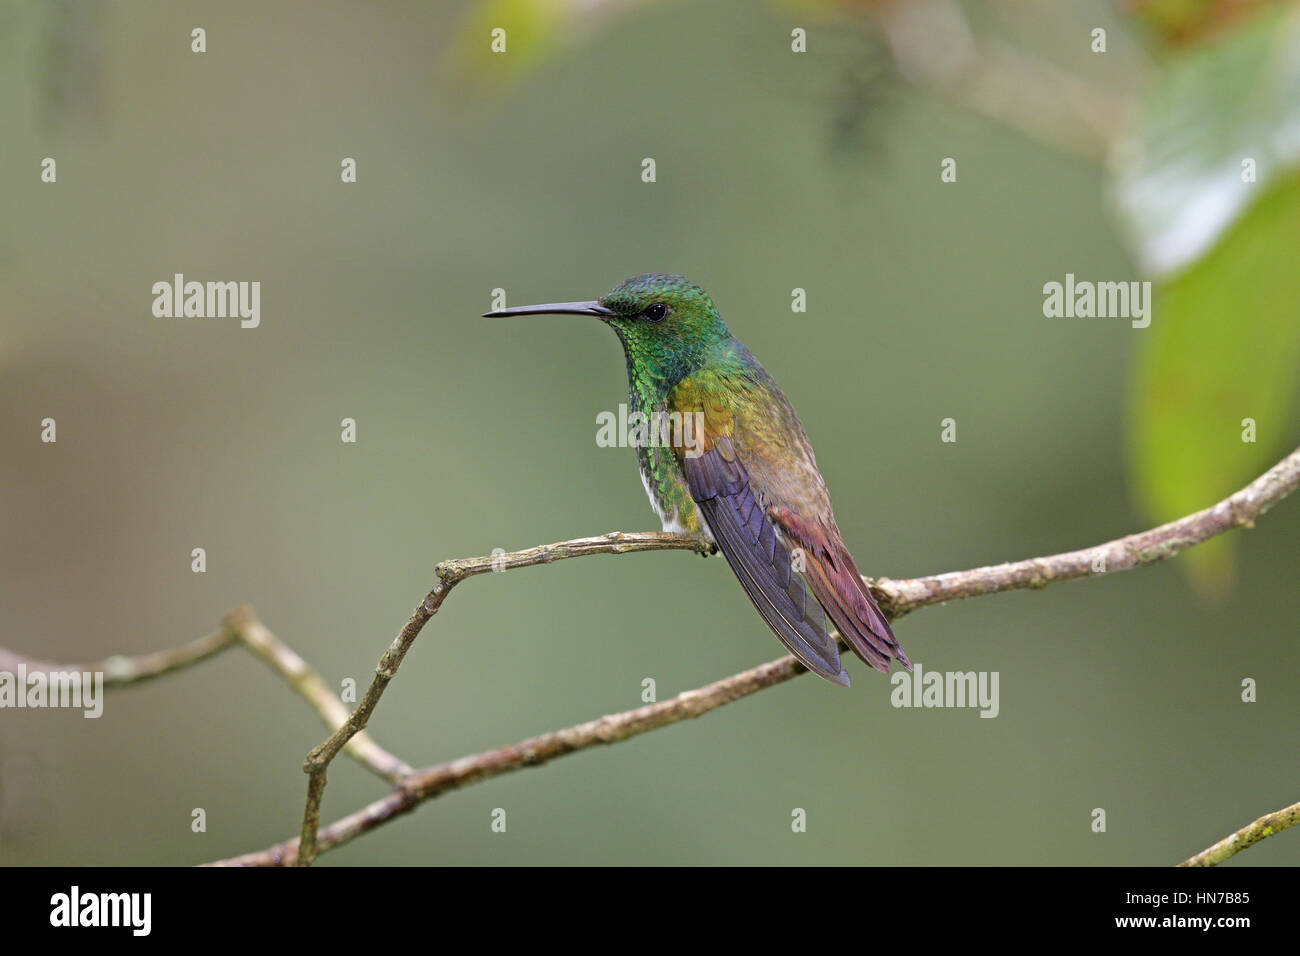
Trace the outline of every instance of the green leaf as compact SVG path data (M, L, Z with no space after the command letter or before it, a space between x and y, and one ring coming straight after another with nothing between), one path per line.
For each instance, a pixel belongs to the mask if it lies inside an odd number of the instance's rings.
M591 4L583 0L484 0L468 11L452 49L448 65L455 71L480 82L503 85L516 81L556 54L588 37L622 6ZM493 40L505 46L504 52L493 51Z
M1132 240L1141 268L1156 284L1151 326L1141 332L1131 381L1129 447L1134 491L1141 507L1155 520L1167 520L1207 507L1251 480L1281 455L1294 433L1292 405L1300 362L1300 271L1294 258L1300 231L1300 9L1264 13L1206 44L1171 58L1146 97L1134 126L1113 151L1114 192L1121 221ZM1232 537L1221 537L1190 551L1183 564L1203 592L1224 593L1232 583ZM1250 419L1254 423L1255 441L1244 441Z
M1157 289L1151 326L1143 332L1133 382L1130 441L1136 493L1142 506L1157 520L1167 520L1211 505L1264 471L1285 449L1294 432L1292 409L1300 364L1300 270L1295 259L1300 232L1300 175L1293 175L1266 192L1204 258ZM1220 537L1187 552L1187 568L1203 592L1223 594L1231 584L1233 537ZM1244 419L1254 420L1256 442L1243 441Z
M1144 272L1166 276L1190 265L1212 248L1259 196L1261 187L1277 181L1300 164L1300 8L1285 12L1265 14L1199 48L1172 57L1143 103L1137 122L1111 153L1115 197L1122 224L1131 239ZM1256 182L1243 181L1244 162L1253 160Z

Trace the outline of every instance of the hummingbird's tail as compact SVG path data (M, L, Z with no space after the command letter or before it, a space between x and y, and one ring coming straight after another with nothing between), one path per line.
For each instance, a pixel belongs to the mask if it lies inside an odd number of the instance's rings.
M835 624L841 635L861 660L880 671L889 672L891 657L911 671L912 665L900 647L889 623L865 584L850 553L838 540L831 540L808 556L805 574L817 599Z

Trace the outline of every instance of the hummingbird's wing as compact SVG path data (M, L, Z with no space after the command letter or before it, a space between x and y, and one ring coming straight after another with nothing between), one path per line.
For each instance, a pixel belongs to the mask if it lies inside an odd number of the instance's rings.
M849 679L840 661L838 643L828 633L829 627L824 612L800 575L792 569L789 551L765 516L743 463L738 459L731 437L736 421L727 397L727 383L703 378L681 382L668 397L669 408L681 413L684 425L690 427L692 441L672 444L690 492L721 551L760 615L790 652L811 671L836 684L849 685Z
M837 642L829 635L825 616L816 599L809 594L801 575L792 572L790 554L759 506L742 463L737 460L730 438L721 435L710 441L711 448L701 454L681 457L689 491L698 505L718 545L757 610L790 652L811 671L837 684L848 686L849 679L840 661Z
M866 587L836 525L829 497L804 430L792 406L764 370L754 362L748 375L728 381L724 390L702 377L682 381L669 399L675 410L698 409L704 432L695 457L676 448L690 491L714 533L714 537L759 610L763 611L741 569L748 564L768 564L780 586L795 582L806 609L820 604L854 652L870 666L887 673L891 656L911 668L883 614ZM794 651L789 640L773 625L779 637ZM816 600L806 599L805 581Z
M910 662L900 648L888 622L866 586L852 556L844 544L833 514L830 498L807 436L791 404L761 366L756 367L752 399L737 406L734 440L740 457L744 460L768 518L777 526L806 576L812 590L845 641L864 662L883 672L888 672L891 656L910 669Z

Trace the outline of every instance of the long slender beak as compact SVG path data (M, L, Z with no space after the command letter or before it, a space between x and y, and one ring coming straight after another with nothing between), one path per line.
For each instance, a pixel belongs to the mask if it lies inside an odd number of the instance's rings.
M535 315L588 315L602 317L615 316L615 312L605 307L598 301L594 301L539 304L505 309L484 313L484 317L505 317Z

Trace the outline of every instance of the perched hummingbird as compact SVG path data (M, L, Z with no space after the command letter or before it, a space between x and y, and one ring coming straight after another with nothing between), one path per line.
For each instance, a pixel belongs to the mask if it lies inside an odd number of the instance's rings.
M690 435L685 426L669 442L637 441L640 471L649 498L666 531L700 534L719 547L759 613L788 650L807 668L831 682L846 686L851 682L840 660L837 641L828 634L828 618L862 661L886 673L891 657L911 667L842 541L826 487L800 419L780 388L744 345L732 336L707 293L689 280L672 274L646 274L626 280L598 300L525 306L486 313L485 317L574 314L598 317L613 329L624 347L629 385L629 409L658 422L700 423L702 434Z

